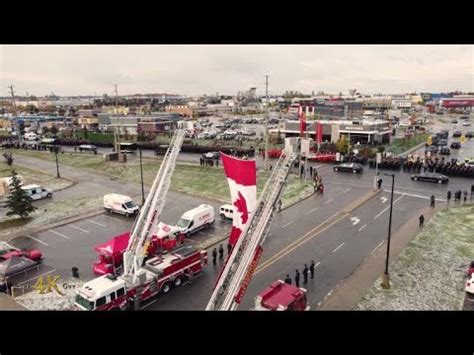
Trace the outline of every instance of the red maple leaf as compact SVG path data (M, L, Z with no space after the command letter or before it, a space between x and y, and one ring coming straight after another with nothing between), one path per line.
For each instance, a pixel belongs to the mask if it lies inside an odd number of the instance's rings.
M241 194L239 190L238 195L238 199L235 201L233 205L237 208L238 211L242 213L241 217L242 219L242 223L244 224L247 222L248 218L248 213L246 201L242 194Z

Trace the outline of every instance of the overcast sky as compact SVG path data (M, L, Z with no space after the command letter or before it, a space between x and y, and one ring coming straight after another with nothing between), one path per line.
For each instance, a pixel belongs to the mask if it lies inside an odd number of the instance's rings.
M308 93L321 90L334 93L347 93L349 89L355 88L364 93L378 93L433 92L453 90L474 91L474 46L355 46L253 45L249 46L219 45L204 46L198 45L166 45L132 46L114 45L88 46L0 46L0 96L8 95L8 85L13 84L18 95L32 94L42 96L53 92L59 96L76 95L112 94L114 84L118 84L119 94L150 93L166 92L189 95L218 93L232 95L256 85L258 94L264 94L264 74L270 75L269 94L279 94L287 90L296 90Z

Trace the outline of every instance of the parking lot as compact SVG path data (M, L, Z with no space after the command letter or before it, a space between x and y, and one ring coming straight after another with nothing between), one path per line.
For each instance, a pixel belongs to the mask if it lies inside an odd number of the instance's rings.
M124 217L120 215L109 215L104 213L93 217L87 218L37 233L13 239L9 243L17 248L38 249L43 253L44 262L33 269L19 275L10 281L15 285L27 283L34 284L39 276L48 274L59 275L64 278L71 276L71 270L74 266L78 268L81 279L86 281L94 278L92 267L93 262L97 260L97 254L93 248L97 245L103 243L122 233L131 229L134 219ZM231 220L222 220L218 214L218 205L216 209L215 223L209 228L195 233L186 242L192 244L203 242L209 239L228 234L231 226Z

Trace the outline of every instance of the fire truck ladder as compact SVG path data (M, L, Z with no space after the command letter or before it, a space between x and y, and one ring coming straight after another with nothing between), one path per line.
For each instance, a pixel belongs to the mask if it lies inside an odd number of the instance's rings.
M250 216L250 220L245 227L229 258L219 279L208 304L206 310L235 310L237 307L249 283L261 252L261 247L269 233L269 228L286 182L291 167L297 156L297 153L282 155L275 166L271 175L267 182L259 199L254 213Z
M178 122L178 129L176 129L162 163L143 206L132 228L129 243L127 249L124 254L124 270L123 279L132 284L137 284L137 272L142 265L152 233L155 229L165 203L167 193L171 183L171 177L173 173L178 155L185 137L185 131Z

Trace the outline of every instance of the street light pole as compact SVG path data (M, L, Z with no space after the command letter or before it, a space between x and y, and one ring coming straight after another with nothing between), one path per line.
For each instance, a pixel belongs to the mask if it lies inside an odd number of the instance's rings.
M144 194L144 188L143 177L142 160L142 149L140 146L139 158L140 156L140 165L141 181L142 199L142 206L143 206L145 201Z
M389 227L388 228L388 238L386 255L385 270L382 278L382 282L381 286L386 289L390 288L390 278L388 270L389 262L390 241L391 237L392 212L393 208L394 185L395 175L393 174L383 174L386 176L391 176L392 178L391 200L390 205Z
M57 171L57 178L60 178L59 168L58 161L58 152L59 148L56 146L54 150L55 154L56 165Z

